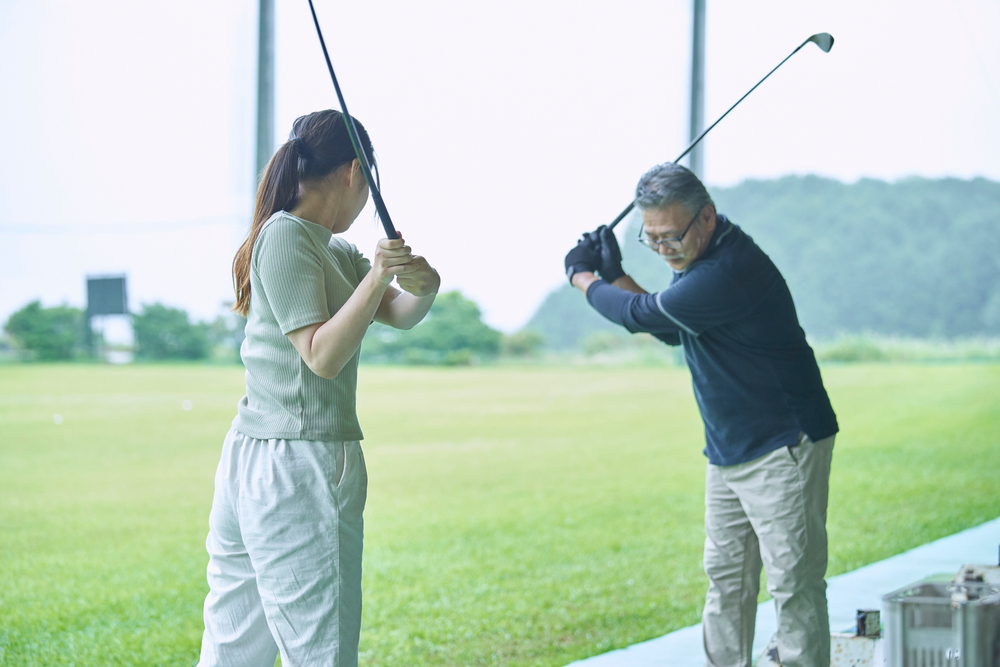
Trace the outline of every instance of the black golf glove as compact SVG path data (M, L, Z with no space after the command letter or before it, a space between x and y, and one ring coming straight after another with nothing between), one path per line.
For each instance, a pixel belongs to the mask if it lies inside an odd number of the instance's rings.
M596 230L583 234L584 241L589 243L594 250L597 261L597 271L602 279L610 284L625 274L621 264L622 260L618 243L613 231L605 225L601 225Z
M564 264L567 277L572 285L572 279L574 274L580 272L595 272L599 262L598 254L592 242L585 238L569 251L565 257Z
M597 231L600 241L600 263L598 269L601 278L607 282L612 283L619 278L626 275L622 267L622 258L617 239L612 229L603 224Z

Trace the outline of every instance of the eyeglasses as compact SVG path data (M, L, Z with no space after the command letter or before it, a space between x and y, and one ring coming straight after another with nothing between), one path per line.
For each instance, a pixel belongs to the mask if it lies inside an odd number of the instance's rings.
M655 252L659 253L659 246L662 245L668 248L675 249L680 249L684 238L691 227L700 215L700 211L693 216L691 220L680 235L675 237L669 237L658 240L654 240L642 237L643 228L640 226L638 241Z

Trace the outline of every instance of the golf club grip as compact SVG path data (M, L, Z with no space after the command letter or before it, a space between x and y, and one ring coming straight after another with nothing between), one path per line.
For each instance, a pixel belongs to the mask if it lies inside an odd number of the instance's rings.
M608 225L608 229L614 229L616 225L620 222L632 211L635 206L634 200Z
M315 9L312 0L308 0L309 5L314 23L324 56L335 90L341 109L346 129L353 148L371 193L373 201L388 239L398 238L398 234L395 229L387 210L379 189L373 177L369 163L360 142L353 117L349 114L344 97L341 90L331 62Z

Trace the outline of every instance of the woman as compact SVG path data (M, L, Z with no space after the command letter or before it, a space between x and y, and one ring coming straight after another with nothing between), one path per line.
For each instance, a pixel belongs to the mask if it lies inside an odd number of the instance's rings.
M311 665L356 666L361 614L361 558L367 479L355 406L356 376L362 338L373 319L396 328L411 328L428 313L440 283L438 273L399 239L382 239L370 264L353 245L336 236L349 228L367 202L368 189L340 113L329 109L296 119L290 138L272 157L259 187L251 230L232 263L237 299L234 309L248 317L241 355L246 368L247 391L226 439L216 477L207 547L210 557L200 666L272 667L279 650L284 667ZM374 165L373 149L365 129L355 121L364 151ZM394 277L403 292L389 286Z

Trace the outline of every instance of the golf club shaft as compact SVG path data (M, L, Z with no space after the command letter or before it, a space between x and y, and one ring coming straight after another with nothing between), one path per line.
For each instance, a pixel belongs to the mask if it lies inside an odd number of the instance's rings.
M676 163L690 152L708 133L740 103L772 74L804 46L814 38L810 37L801 44L758 82L711 125L698 136L674 161ZM612 229L632 211L635 206L634 200L610 223L609 228Z
M370 190L373 201L385 231L387 238L394 239L398 237L378 187L373 177L367 157L361 145L353 118L349 113L336 76L332 64L318 20L312 0L308 0L313 19L322 49L341 109L346 128L356 156L359 161L362 171Z

